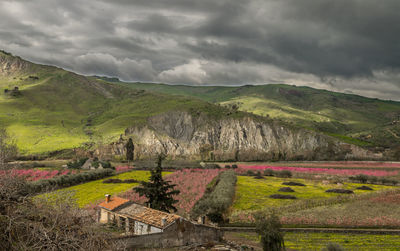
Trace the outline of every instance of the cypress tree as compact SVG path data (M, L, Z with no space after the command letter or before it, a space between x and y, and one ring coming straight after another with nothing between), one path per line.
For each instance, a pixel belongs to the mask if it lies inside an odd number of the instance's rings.
M135 192L139 193L140 196L144 196L148 199L147 202L149 205L149 207L158 210L168 212L172 209L175 213L177 210L174 206L178 201L173 198L173 195L179 195L180 191L174 189L176 185L174 184L170 184L170 181L163 180L162 175L162 161L165 157L160 155L158 158L157 165L151 172L150 182L141 182L141 186L134 188Z
M128 161L133 161L134 157L134 145L132 139L133 138L129 138L128 143L126 145L126 157Z

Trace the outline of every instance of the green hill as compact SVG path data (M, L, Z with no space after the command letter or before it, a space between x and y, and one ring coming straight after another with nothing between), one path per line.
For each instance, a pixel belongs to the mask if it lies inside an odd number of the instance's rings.
M22 154L41 154L59 150L75 148L83 145L89 147L95 144L108 143L118 139L127 127L146 123L147 117L171 110L181 110L206 113L211 116L221 116L226 113L227 109L199 100L186 97L149 92L141 90L132 90L123 86L82 76L54 67L34 64L4 52L0 52L0 127L5 127L15 139ZM18 91L14 91L14 87L18 87Z
M221 104L225 106L236 107L240 110L277 119L336 137L347 142L363 146L376 146L391 147L400 145L400 102L382 100L316 89L308 87L301 87L279 84L253 86L249 85L237 87L218 87L212 86L200 87L177 85L154 84L144 83L126 83L120 82L121 85L136 89L150 90L168 94L177 94L199 98L207 101Z

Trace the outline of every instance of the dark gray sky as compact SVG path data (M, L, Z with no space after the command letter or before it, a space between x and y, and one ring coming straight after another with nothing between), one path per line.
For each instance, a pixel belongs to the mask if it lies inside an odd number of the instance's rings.
M142 81L204 85L228 85L282 83L302 85L381 98L400 100L400 0L394 0L232 0L79 0L46 0L16 1L0 0L0 48L35 62L59 66L82 74L115 76L126 81Z

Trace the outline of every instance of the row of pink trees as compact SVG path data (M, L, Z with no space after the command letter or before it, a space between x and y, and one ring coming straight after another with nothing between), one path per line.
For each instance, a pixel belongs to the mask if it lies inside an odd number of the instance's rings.
M320 173L334 175L342 175L346 176L362 174L372 176L388 176L397 175L398 171L371 170L359 169L345 169L323 168L314 168L300 167L278 166L248 166L242 165L235 171L240 174L244 174L250 170L253 171L263 171L267 169L278 171L286 170L295 172L306 173Z
M35 181L45 179L50 179L55 177L56 176L61 176L69 174L73 174L77 172L76 170L50 170L30 169L19 169L15 170L10 171L12 175L16 176L23 177L27 180L31 181Z

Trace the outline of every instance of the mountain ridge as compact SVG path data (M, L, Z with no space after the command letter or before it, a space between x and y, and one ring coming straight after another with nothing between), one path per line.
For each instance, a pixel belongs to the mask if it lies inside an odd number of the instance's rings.
M6 70L0 71L0 88L7 89L18 87L19 96L13 97L5 93L0 96L0 126L5 127L15 137L22 154L46 154L67 149L78 149L85 154L94 155L124 158L124 141L129 137L133 137L143 158L155 157L154 149L165 152L174 158L203 158L199 152L210 146L209 151L220 160L229 160L235 155L247 160L259 160L263 158L288 159L301 158L295 154L295 146L301 146L303 159L325 159L334 158L330 151L344 158L365 158L367 151L349 144L342 143L337 139L304 129L296 125L259 115L239 111L230 105L212 103L186 95L169 94L150 90L129 88L118 82L108 82L103 79L82 76L56 67L39 65L2 53L0 56L1 68ZM171 128L186 128L181 130L185 135L192 135L181 139L179 134L171 133ZM182 118L192 122L192 126L182 126ZM166 123L156 122L166 120L165 116L176 119ZM244 157L246 153L250 153L255 149L254 157ZM207 158L213 159L210 152ZM315 143L304 144L301 141Z

